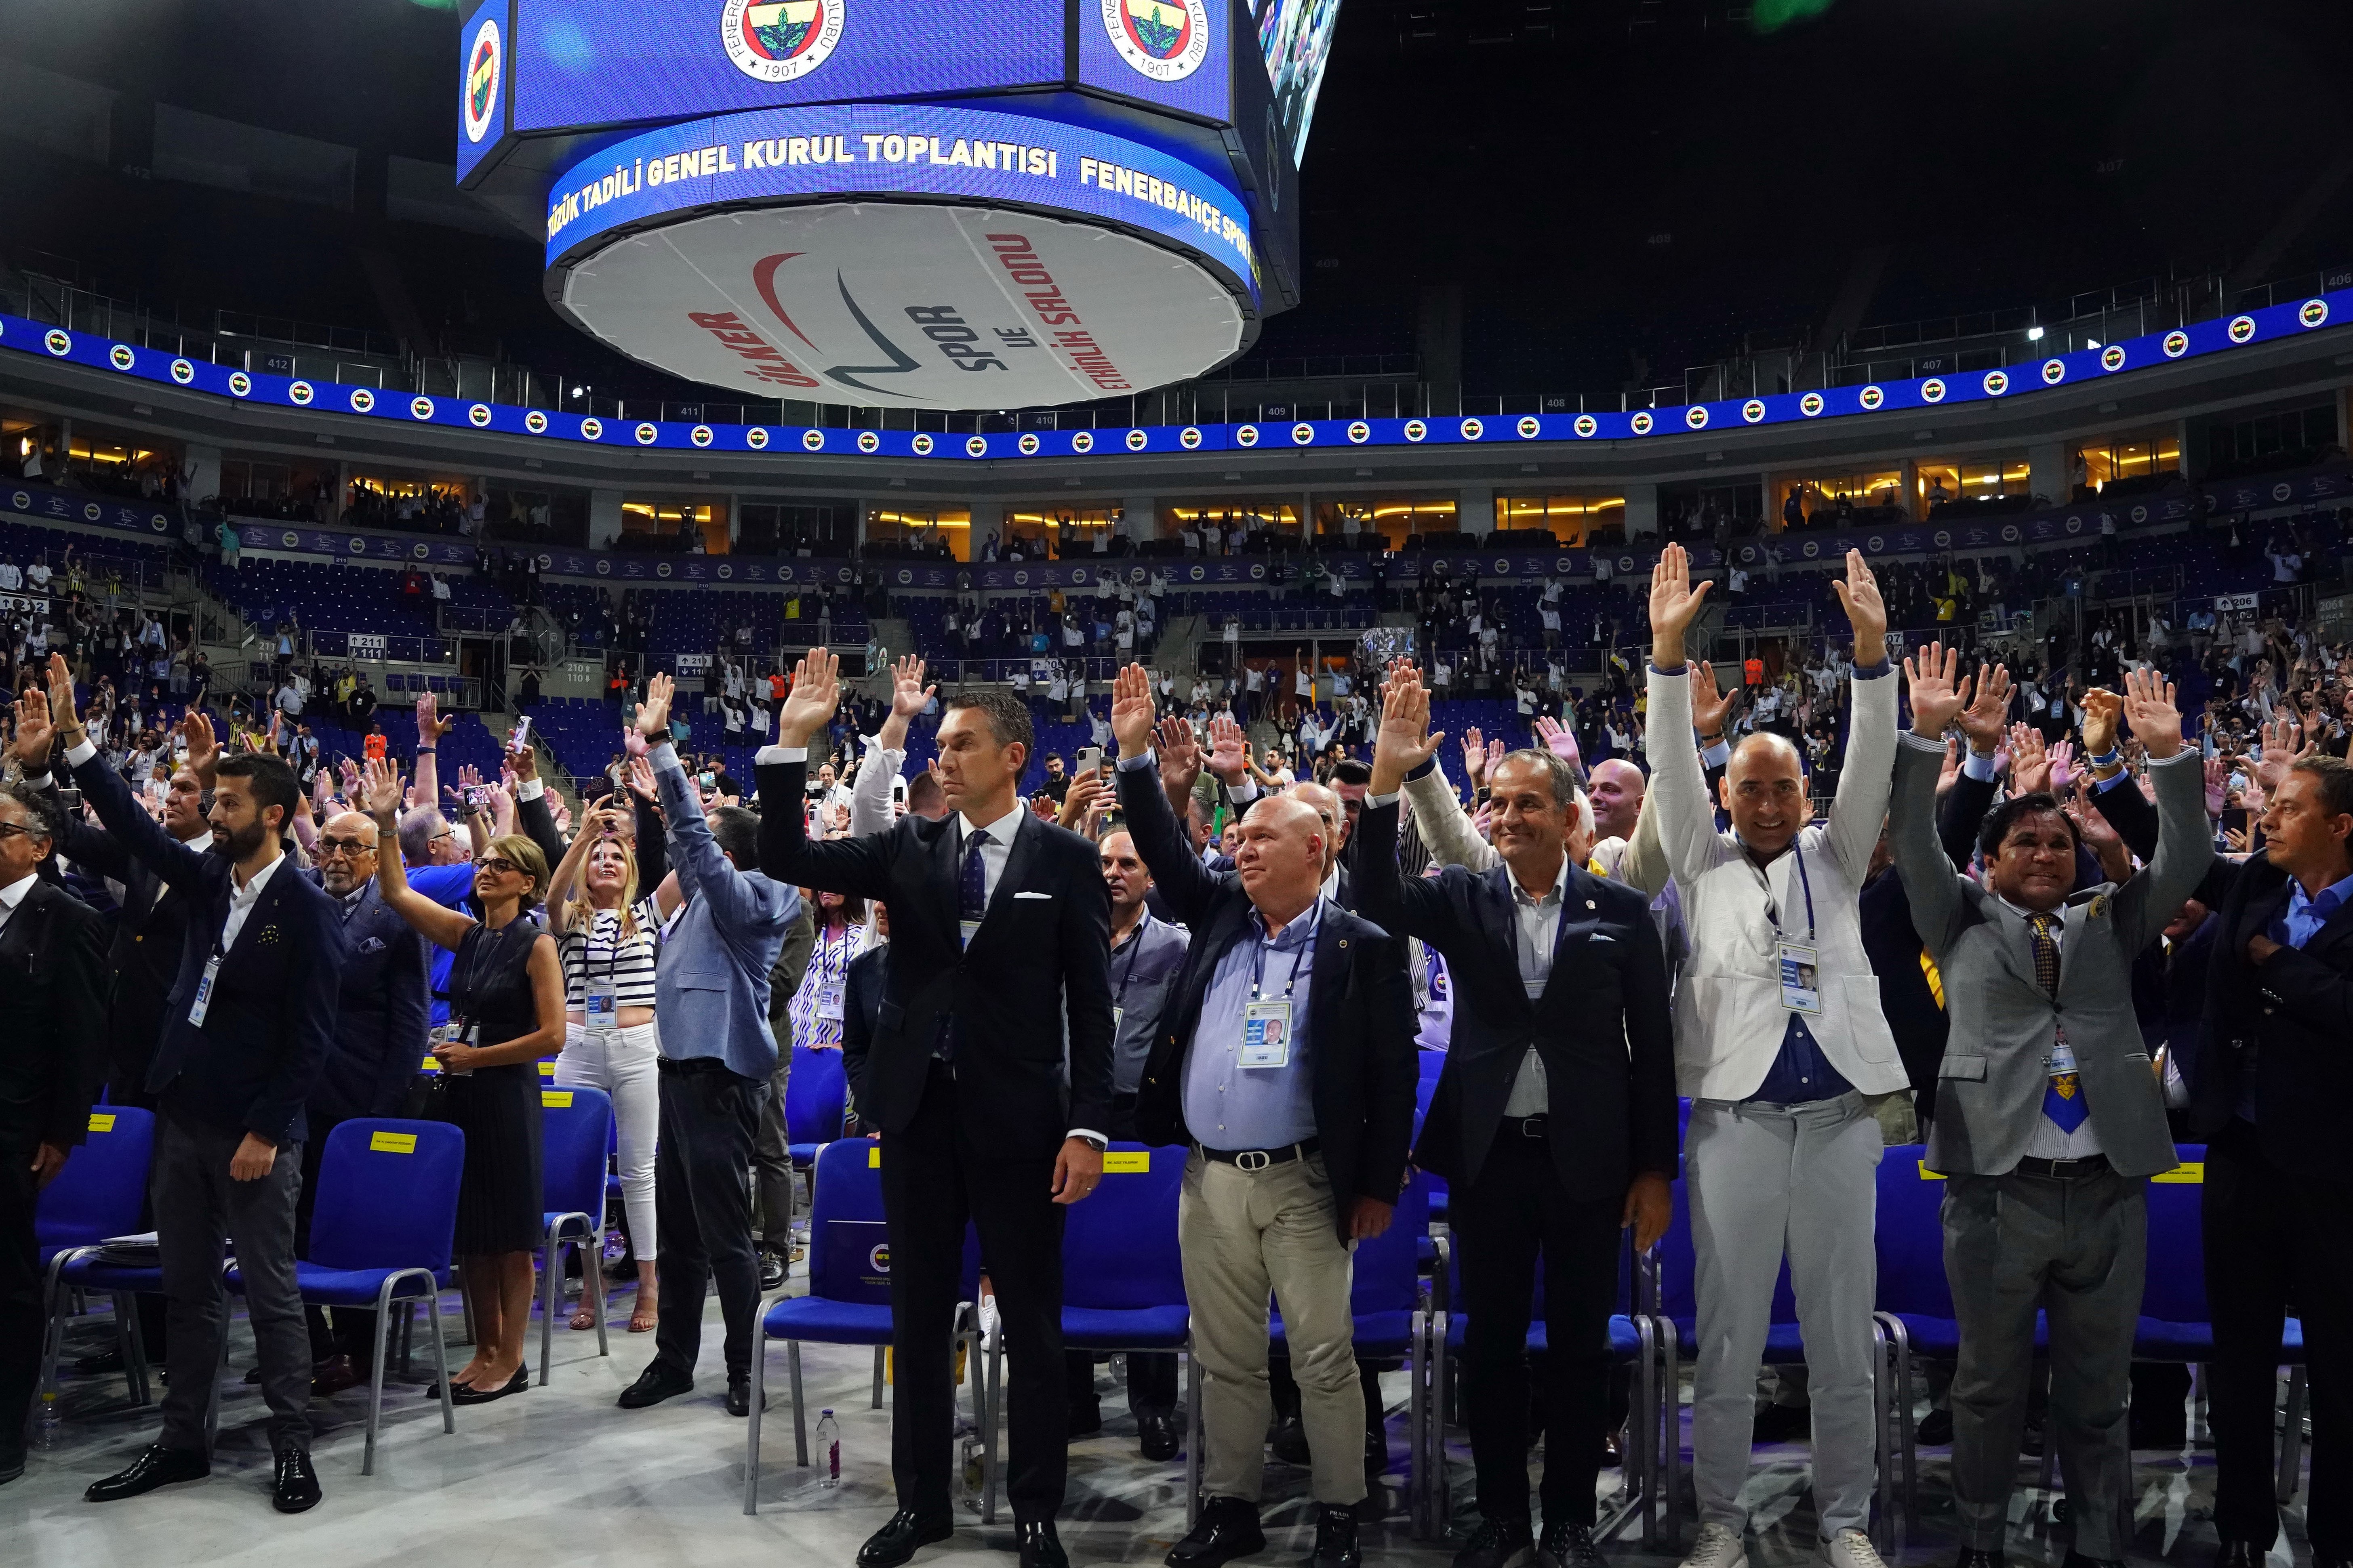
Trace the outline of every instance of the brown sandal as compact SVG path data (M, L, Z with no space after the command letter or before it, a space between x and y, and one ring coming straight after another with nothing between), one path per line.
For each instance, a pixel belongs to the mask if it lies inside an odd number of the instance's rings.
M568 1327L575 1331L586 1331L593 1330L597 1326L597 1318L594 1309L585 1303L572 1315Z
M645 1298L645 1292L641 1289L628 1323L628 1331L634 1333L652 1332L658 1328L658 1302L649 1302Z

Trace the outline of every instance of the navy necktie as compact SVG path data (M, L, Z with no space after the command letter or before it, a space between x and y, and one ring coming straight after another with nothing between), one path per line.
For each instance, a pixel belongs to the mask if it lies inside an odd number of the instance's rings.
M960 913L963 946L967 947L985 915L987 902L987 870L982 850L992 841L987 830L978 830L970 835L967 840L961 879Z

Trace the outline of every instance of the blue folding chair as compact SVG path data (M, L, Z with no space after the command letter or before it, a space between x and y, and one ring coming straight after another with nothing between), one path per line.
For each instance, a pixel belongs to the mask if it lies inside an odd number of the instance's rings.
M1069 1206L1064 1228L1062 1335L1066 1350L1089 1352L1177 1352L1187 1356L1186 1488L1188 1523L1197 1520L1202 1449L1199 1370L1192 1348L1178 1239L1177 1208L1187 1152L1119 1142L1105 1153L1104 1180L1089 1198ZM985 1388L984 1522L995 1520L1003 1339L1001 1331L989 1347Z
M1611 1360L1634 1369L1629 1426L1639 1425L1647 1437L1626 1444L1622 1458L1622 1484L1613 1510L1597 1522L1596 1539L1609 1540L1639 1511L1645 1519L1646 1541L1656 1535L1649 1501L1658 1465L1657 1328L1652 1314L1641 1310L1636 1289L1640 1269L1620 1253L1615 1307L1608 1329ZM1460 1238L1451 1236L1440 1243L1445 1268L1430 1331L1435 1349L1430 1445L1432 1463L1422 1507L1428 1538L1443 1532L1452 1506L1444 1438L1453 1418L1454 1379L1450 1369L1467 1346L1468 1317L1461 1305ZM1530 1355L1543 1354L1549 1348L1542 1259L1539 1254L1526 1346Z
M744 1512L756 1513L767 1343L786 1342L794 1416L797 1466L809 1465L799 1348L802 1342L874 1347L873 1406L881 1407L884 1351L893 1340L889 1292L888 1234L881 1187L881 1145L867 1139L841 1139L822 1147L814 1165L807 1295L776 1299L763 1316L752 1363ZM985 1425L987 1395L977 1388L978 1331L971 1304L977 1295L977 1255L966 1234L965 1292L948 1329L964 1349L976 1384L976 1414Z
M1431 1299L1419 1269L1419 1244L1427 1238L1429 1189L1436 1178L1418 1173L1400 1196L1389 1226L1380 1237L1357 1243L1353 1260L1351 1304L1355 1355L1361 1362L1405 1361L1409 1373L1409 1519L1417 1535L1427 1539L1433 1531L1425 1509L1430 1458L1430 1390ZM1270 1320L1271 1350L1288 1355L1287 1335L1279 1309ZM1386 1411L1371 1413L1386 1426Z
M1878 1169L1875 1230L1876 1307L1873 1314L1875 1405L1879 1415L1880 1491L1883 1520L1893 1510L1900 1469L1904 1517L1910 1527L1918 1524L1916 1427L1912 1409L1913 1356L1948 1361L1957 1354L1957 1323L1943 1256L1940 1205L1947 1184L1925 1166L1925 1145L1886 1147Z
M63 1170L36 1201L35 1229L40 1264L47 1276L47 1323L41 1390L54 1398L64 1331L64 1310L68 1289L107 1289L111 1296L117 1333L134 1405L149 1403L144 1353L131 1296L140 1291L161 1292L161 1269L104 1269L84 1256L108 1238L133 1233L139 1228L154 1140L154 1117L147 1110L103 1106L90 1112L85 1144L72 1152ZM78 1262L85 1263L78 1277L69 1277Z
M786 1117L790 1158L797 1169L807 1170L813 1166L820 1148L842 1137L848 1096L845 1063L841 1050L794 1047L787 1082Z
M613 1107L607 1092L590 1086L542 1089L543 1203L542 1342L538 1383L544 1387L549 1378L554 1319L558 1310L563 1277L559 1264L565 1247L576 1248L582 1263L582 1303L594 1308L599 1356L609 1355L601 1272L608 1153L615 1135Z
M449 1286L459 1187L464 1157L464 1134L448 1122L357 1118L338 1124L329 1136L322 1162L311 1231L311 1258L295 1263L298 1288L306 1305L353 1309L372 1308L375 1315L363 1475L371 1475L380 1423L390 1310L395 1303L421 1300L426 1304L445 1433L454 1433L454 1417L439 1314L439 1292ZM233 1266L226 1275L230 1289L241 1291L242 1281Z

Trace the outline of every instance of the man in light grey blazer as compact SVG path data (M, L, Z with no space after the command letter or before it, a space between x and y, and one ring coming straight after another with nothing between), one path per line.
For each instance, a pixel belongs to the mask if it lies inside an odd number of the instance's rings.
M692 1389L707 1286L716 1286L724 1321L725 1408L732 1415L745 1416L761 1290L746 1175L779 1049L768 1018L771 972L788 929L801 912L799 893L758 870L758 818L744 807L721 805L707 816L670 742L670 677L656 674L638 714L660 795L669 858L685 901L662 941L657 970L657 1016L660 1033L659 1125L656 1181L660 1307L655 1358L617 1402L624 1408L640 1408Z
M2076 827L2048 794L2017 795L1988 814L1979 838L1986 885L1957 876L1936 842L1935 797L1947 726L1969 700L1971 679L1956 680L1958 653L1931 643L1905 665L1915 722L1897 756L1890 820L1892 847L1920 938L1941 971L1951 1021L1926 1164L1951 1178L1942 1205L1945 1257L1960 1335L1952 1394L1953 1488L1962 1529L1958 1568L2000 1568L2026 1405L2038 1308L2048 1313L2052 1373L2050 1412L2075 1532L2067 1568L2121 1563L2131 1528L2127 1384L2147 1251L2146 1178L2176 1164L2162 1094L2131 1005L2130 967L2203 877L2211 860L2199 753L2184 748L2173 688L2149 670L2128 674L2124 713L2148 756L2161 827L2153 862L2125 883L2073 892Z

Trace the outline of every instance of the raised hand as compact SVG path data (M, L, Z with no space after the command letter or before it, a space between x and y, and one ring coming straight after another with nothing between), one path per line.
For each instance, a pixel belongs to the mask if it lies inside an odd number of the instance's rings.
M1156 710L1151 672L1141 664L1132 662L1115 672L1109 721L1122 760L1141 757L1150 750Z
M1467 727L1461 741L1461 746L1466 779L1474 789L1484 780L1486 768L1486 749L1483 734L1478 726Z
M2011 726L2010 731L2010 787L2013 794L2042 793L2049 791L2051 761L2042 731L2034 726L2020 723Z
M637 722L638 731L650 745L668 739L670 729L670 712L674 692L674 683L670 676L665 672L653 675L648 681L646 700L638 705Z
M1982 667L1977 679L1977 690L1971 702L1961 711L1957 720L1973 752L1984 756L2000 749L2011 691L2010 679L2005 666L1996 663Z
M52 653L47 670L47 691L49 714L52 725L69 748L84 740L84 729L77 710L73 675L63 656Z
M1156 748L1164 786L1173 796L1190 794L1202 770L1204 756L1189 720L1174 716L1160 721L1155 730Z
M1685 633L1700 612L1712 584L1703 580L1695 589L1691 582L1688 553L1679 542L1667 543L1652 570L1650 595L1651 622L1653 638L1653 661L1662 668L1672 668L1683 663Z
M1691 698L1694 730L1701 736L1720 738L1738 696L1737 689L1728 692L1720 692L1712 663L1703 660L1694 664L1691 680Z
M647 757L640 755L628 760L624 774L627 786L632 794L652 805L658 801L659 788L650 763Z
M2183 742L2181 717L2176 704L2176 689L2152 668L2126 671L2124 702L2126 721L2152 761L2167 759L2179 752Z
M1208 731L1210 749L1205 766L1229 788L1237 787L1252 764L1244 730L1229 713L1221 712L1212 718Z
M1851 549L1847 554L1845 581L1831 584L1852 628L1854 640L1853 660L1858 667L1868 668L1884 662L1887 612L1877 584L1860 550Z
M372 758L367 761L363 798L367 810L381 825L392 825L402 805L405 791L396 765L385 758Z
M839 658L822 647L814 647L797 663L791 689L777 714L777 742L780 746L802 747L831 720L839 703Z
M17 718L16 737L11 750L24 771L28 774L46 765L55 736L55 730L50 719L48 703L44 697L33 696L19 700L14 706Z
M1391 672L1375 742L1370 793L1383 795L1397 792L1406 775L1432 756L1444 735L1429 733L1430 696L1410 667Z
M934 696L937 688L924 686L925 660L913 655L906 655L897 660L892 668L892 710L894 716L910 721L923 711Z
M2124 697L2103 688L2094 688L2084 694L2081 706L2083 710L2082 736L2085 753L2090 756L2098 756L2115 750L2118 725L2124 711Z
M625 755L634 758L641 758L647 754L649 749L645 738L640 734L633 724L625 724L623 730L623 749Z
M2318 743L2316 740L2306 741L2296 721L2283 714L2259 729L2261 746L2255 767L2255 782L2267 792L2277 790L2296 761L2316 753Z
M1573 770L1581 770L1581 754L1573 730L1549 716L1539 716L1535 721L1535 731L1537 739L1546 748L1567 762Z
M454 726L455 719L437 719L437 696L430 691L418 695L414 707L419 745L433 745Z
M2053 743L2048 748L2049 763L2048 777L2050 793L2063 796L2074 776L2075 748L2072 742L2063 740Z
M1107 792L1099 773L1089 773L1071 779L1057 816L1058 826L1073 829Z
M1932 641L1913 655L1907 655L1904 662L1907 690L1914 716L1913 731L1923 738L1939 739L1968 703L1974 678L1957 678L1959 651Z
M2206 809L2210 816L2218 817L2225 806L2228 773L2221 757L2214 756L2204 759L2203 774Z

